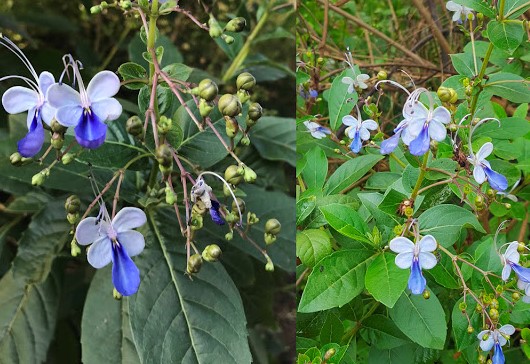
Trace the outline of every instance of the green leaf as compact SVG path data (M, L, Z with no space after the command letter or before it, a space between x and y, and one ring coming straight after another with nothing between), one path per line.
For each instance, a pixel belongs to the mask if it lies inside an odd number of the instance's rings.
M298 312L314 312L342 306L350 301L362 292L364 288L364 278L366 270L366 265L371 261L372 253L364 250L342 250L327 256L319 262L320 268L313 270L309 277L298 308Z
M365 320L362 323L368 334L370 344L375 346L376 348L386 350L395 348L410 343L410 340L403 334L392 320L385 316L378 314L376 314L369 317Z
M452 54L450 55L453 65L455 69L459 74L467 77L472 78L477 75L479 70L481 69L482 63L480 59L476 59L476 62L474 62L472 54L468 53L460 53L456 54Z
M193 68L181 63L174 63L164 67L162 70L163 72L167 73L170 78L182 81L187 81L192 72L193 72Z
M435 281L439 284L447 288L452 289L456 289L460 288L460 281L456 280L458 279L454 270L452 260L449 256L445 254L441 254L437 264L431 269L423 272L427 275L432 276Z
M445 313L437 297L432 293L428 300L424 299L422 295L408 295L405 292L390 311L390 316L400 330L414 342L426 348L439 349L443 349L446 338L447 328L445 317Z
M380 155L370 154L357 157L348 161L339 167L330 177L324 187L324 193L328 195L339 193L360 179L379 161L384 157Z
M250 135L251 141L263 158L270 160L279 160L287 162L294 167L296 163L296 147L295 120L290 118L272 117L267 116L261 118L257 124L251 128Z
M140 360L133 340L129 318L128 299L117 300L113 298L113 290L111 265L97 271L90 285L83 310L81 333L82 354L83 364L97 364L101 363L114 364L140 364Z
M390 308L394 307L395 304L407 286L409 274L408 270L404 270L397 267L394 261L395 259L395 254L383 253L376 257L368 267L366 272L365 281L366 290L378 301Z
M499 119L500 125L496 122L492 121L481 126L473 134L474 138L487 137L498 140L511 140L523 136L529 132L530 132L530 122L523 118L515 117L510 117Z
M118 68L118 72L122 77L123 80L126 81L133 79L142 79L146 81L142 82L129 82L124 84L124 88L125 87L132 90L136 90L140 89L148 83L148 78L147 80L148 75L146 69L140 65L136 63L132 62L128 62L123 64Z
M466 317L459 308L459 305L463 302L463 298L460 298L453 307L452 314L452 322L453 336L455 340L457 350L461 351L470 346L477 343L477 331L470 334L467 331L469 323ZM475 310L477 304L472 300L466 300L466 312L471 322L471 326L476 330L480 331L482 321L480 313Z
M512 19L514 19L518 17L528 10L530 7L530 3L526 0L506 0L505 3L504 10L504 14L505 18Z
M366 223L364 221L356 210L349 206L335 203L336 204L330 204L319 208L330 226L340 233L355 240L370 243L370 240L366 238L365 234L367 229Z
M296 84L299 85L305 83L310 80L310 78L309 74L306 73L301 71L296 71Z
M344 333L344 329L342 321L337 312L337 310L329 310L326 320L321 330L319 339L321 343L333 343L340 342Z
M342 123L342 118L347 115L352 111L358 100L358 96L355 90L352 94L348 93L348 85L342 82L343 77L347 77L356 78L353 72L349 67L334 79L330 89L328 106L329 108L330 126L332 130L336 130Z
M69 233L70 227L66 219L66 214L64 210L64 203L61 199L47 204L46 207L34 216L28 228L24 233L19 243L17 255L13 263L13 277L24 280L28 283L39 283L44 281L49 274L53 261L70 237Z
M485 231L473 213L459 206L442 204L433 207L427 210L418 218L420 227L420 231L422 235L432 235L442 247L447 247L455 243L459 236L462 229L471 227L480 232L485 233Z
M176 242L179 233L175 217L160 213L156 216L148 214L149 229L146 235L147 247L136 260L141 273L142 282L137 293L129 298L129 305L132 331L138 352L142 363L187 362L205 362L248 363L252 360L247 339L246 321L240 296L234 284L220 263L204 264L200 272L191 280L185 275L186 257L182 239Z
M326 157L325 153L320 147L316 146L313 148L304 155L306 163L302 171L302 175L307 188L308 189L321 189L324 184L327 175L328 169L328 161Z
M525 32L521 23L513 22L492 20L488 24L487 29L488 37L494 46L511 54L517 49L522 42Z
M320 260L332 252L332 245L329 236L325 231L317 229L309 229L307 230L301 231L296 234L296 253L304 265L311 268L315 266Z
M372 347L370 350L368 359L367 364L396 364L411 363L415 363L414 356L414 346L410 345L403 345L395 348L382 350L375 347Z
M493 94L504 98L515 103L521 103L530 102L530 90L528 81L527 81L520 76L510 73L498 73L490 75L489 79L484 86L484 89Z
M50 274L43 283L26 285L25 280L16 280L10 271L0 281L0 350L2 363L42 363L46 361L48 348L54 335L59 305L60 289L60 282L55 274Z
M316 196L312 195L310 196L301 198L296 201L296 226L300 226L303 222L312 212L316 206Z

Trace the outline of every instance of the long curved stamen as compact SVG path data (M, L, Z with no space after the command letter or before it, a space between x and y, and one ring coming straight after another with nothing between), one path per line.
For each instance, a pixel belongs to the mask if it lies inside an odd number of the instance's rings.
M458 130L453 134L452 132L451 134L452 135L451 140L454 147L456 144L456 139L458 134ZM462 118L458 124L460 127L466 119L472 114L468 113ZM471 152L472 154L472 151Z
M32 80L28 78L23 76L13 75L8 75L10 76L5 76L1 78L0 77L0 82L5 80L13 78L22 80L23 81L34 91L40 94L42 94L42 92L40 90L38 85Z
M409 78L413 87L416 88L415 82L414 81L411 75L406 72L407 71L401 70L399 70L403 73Z
M0 43L18 57L30 72L33 77L34 77L37 82L39 80L37 73L28 59L25 55L11 40L0 33Z
M69 76L68 69L71 68L73 72L74 84L77 80L81 102L83 107L87 110L90 106L90 103L83 80L79 71L84 68L82 64L79 60L75 60L70 54L66 54L68 55L63 56L63 61L65 68L62 73L59 80L59 84L61 84L65 74Z
M353 72L354 76L356 77L358 76L353 66L353 58L351 53L349 49L349 47L347 47L347 51L345 54L346 59L345 61L349 66Z
M396 82L392 80L381 80L376 83L374 87L375 89L379 90L378 86L382 83L388 83L393 86L399 88L405 92L410 96L411 93L403 86L397 82Z
M473 133L479 126L488 121L493 120L497 121L499 125L500 128L501 126L501 124L499 120L495 118L486 118L482 119L473 126L473 125L472 121L471 124L468 141L468 145L471 157L474 158L474 156L472 148L472 137Z
M239 226L243 227L242 218L242 214L238 203L234 193L229 183L222 177L216 173L208 171L203 171L197 178L198 181L203 175L209 174L207 175L212 175L216 177L222 181L227 187L228 188L233 199L237 207L237 208L239 215Z

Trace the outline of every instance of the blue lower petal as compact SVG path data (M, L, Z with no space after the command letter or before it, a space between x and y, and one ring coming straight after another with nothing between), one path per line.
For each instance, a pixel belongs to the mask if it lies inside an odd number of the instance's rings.
M97 148L102 145L105 140L107 127L106 124L102 123L95 113L91 111L90 112L84 111L81 120L75 128L75 132L76 138L78 142L82 147L86 148L93 149Z
M494 171L486 166L482 165L484 166L482 166L487 177L487 179L492 188L498 191L502 191L506 190L508 186L508 182L505 176L501 174Z
M412 294L422 294L425 289L426 285L426 279L423 277L419 263L418 259L414 259L411 267L411 271L408 282L408 288L411 290Z
M219 210L220 209L220 205L217 201L213 200L211 200L212 206L213 207L209 209L210 215L212 219L216 224L220 225L224 225L226 223L225 222L222 217Z
M383 141L382 141L380 150L381 154L386 155L392 153L393 151L398 145L401 132L398 132L391 137Z
M411 142L409 146L409 149L412 155L421 156L425 154L429 149L430 145L430 141L428 125L424 125L424 126L418 137Z
M45 134L43 126L37 111L34 116L28 132L25 137L18 142L17 147L19 152L23 157L27 158L32 157L38 153L41 149L45 138Z
M137 292L140 282L140 272L121 244L117 243L112 243L112 259L113 263L112 272L112 279L114 286L118 292L124 296L129 296Z
M350 148L352 152L357 154L361 149L362 148L362 144L359 131L356 131L353 139L350 145Z
M499 343L496 343L494 347L494 354L492 358L492 363L495 364L504 364L505 362L505 358L503 354L502 348Z
M530 283L530 268L525 268L520 266L520 265L513 263L509 263L511 268L512 268L520 280L527 283Z

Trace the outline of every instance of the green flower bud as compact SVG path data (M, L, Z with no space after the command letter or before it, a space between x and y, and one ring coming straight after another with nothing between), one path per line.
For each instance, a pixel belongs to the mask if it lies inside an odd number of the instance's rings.
M172 119L168 118L165 116L161 116L160 119L157 124L158 131L161 135L165 135L171 131L172 127Z
M477 207L482 206L483 206L484 202L484 200L482 196L481 195L477 195L475 199L475 204Z
M507 210L510 210L512 206L510 203L505 203L504 206Z
M489 315L492 320L497 320L499 317L499 313L497 309L493 308L492 307L489 311Z
M90 7L90 13L93 14L97 14L101 12L102 10L101 6L97 5Z
M481 354L479 354L478 359L479 364L486 364L486 360L487 360L486 356L485 356Z
M326 60L322 57L318 57L317 59L317 63L318 65L322 65L325 64Z
M231 197L231 191L229 187L225 184L223 184L223 192L224 196L229 197ZM233 186L234 191L235 190L235 186Z
M473 87L470 85L469 85L465 87L465 94L466 96L470 96L472 95Z
M336 351L334 348L330 348L329 351L328 349L324 355L324 360L326 360L326 361L330 359L335 355Z
M517 250L520 254L521 253L525 252L526 249L525 244L524 242L519 242L518 245Z
M458 126L456 124L452 123L448 125L449 130L452 132L457 132L458 128Z
M235 39L231 36L225 34L221 34L221 38L225 41L225 43L229 45L234 43Z
M56 133L63 134L66 132L67 128L60 124L59 123L56 119L53 119L50 124L50 125L52 132Z
M23 158L19 152L16 152L10 155L10 163L15 166L19 166L22 165L22 160Z
M78 256L81 252L81 250L77 243L77 242L74 236L71 242L71 255L74 257Z
M499 303L497 299L493 299L491 303L490 302L490 307L493 308L498 309L499 307Z
M225 31L234 32L240 32L244 30L246 26L246 19L242 17L238 17L229 21L225 27Z
M380 80L386 80L388 77L388 75L386 71L382 70L380 70L377 75L377 79Z
M245 135L241 140L241 144L244 146L249 146L251 142L250 143L250 138L247 136L249 135Z
M442 86L440 87L439 87L437 91L437 95L442 102L449 102L449 99L450 101L452 95L451 94L450 89Z
M78 196L74 195L72 195L67 198L64 206L66 211L69 213L75 213L79 212L81 202Z
M239 130L239 125L236 119L232 117L225 116L225 122L226 120L225 129L226 135L230 138L234 138L237 134Z
M468 326L467 331L468 334L472 334L474 332L474 328L472 326Z
M490 188L491 189L486 190L488 191L486 192L488 197L490 198L494 198L496 195L496 191Z
M451 95L451 99L450 97L449 103L454 104L458 101L458 95L456 91L452 88L449 88Z
M236 84L238 89L242 89L247 91L251 91L256 84L256 80L254 76L251 74L247 72L242 72L244 73L239 74L236 80Z
M222 35L223 31L213 14L210 14L209 21L208 20L209 30L209 34L212 38L216 38Z
M227 241L231 241L233 238L233 232L231 231L225 234L225 238Z
M335 148L333 151L335 152L333 153L340 154L341 154L341 150L339 148Z
M141 120L138 116L137 117L136 115L129 118L126 123L126 131L133 136L137 137L143 134L143 124Z
M274 270L274 265L273 263L267 255L267 262L265 266L265 270L268 272L273 272Z
M191 229L195 231L198 230L200 230L203 226L203 217L200 215L192 215L191 224Z
M238 185L243 179L243 175L239 173L239 167L235 165L231 165L226 168L226 169L224 173L224 179L229 183L233 185Z
M113 298L118 301L122 299L122 295L118 292L116 288L113 288Z
M71 153L66 153L66 154L62 156L61 161L63 165L67 165L71 163L75 158L75 154Z
M199 108L200 114L203 118L208 116L210 114L214 107L214 103L209 101L204 100L206 99L201 98L199 102Z
M251 103L249 107L247 124L248 126L252 126L261 118L263 113L263 109L261 105L259 103L255 102Z
M171 167L173 158L172 153L170 147L166 144L165 143L160 145L159 146L156 150L156 158L159 164L165 167Z
M207 101L211 101L215 99L218 94L218 87L216 83L210 79L204 79L199 83L198 88L198 95L203 99Z
M248 91L242 89L237 91L237 96L241 103L243 104L247 102L250 98L250 95Z
M259 221L259 219L255 213L249 212L248 211L247 218L247 224L249 225L253 225L258 223Z
M482 312L483 308L483 306L479 304L477 304L476 308L475 306L475 311L479 313Z
M79 213L68 213L67 215L67 219L68 221L71 225L75 225L79 220Z
M281 225L279 221L277 219L273 218L268 220L267 221L265 225L265 232L268 233L275 235L279 234L279 233L281 229Z
M237 96L230 94L225 94L218 100L218 107L220 111L224 116L235 117L241 113L242 106Z
M246 205L244 200L238 197L235 201L232 202L232 210L234 213L238 213L237 209L238 205L241 212L242 213L246 212L245 211Z
M512 298L514 301L518 301L520 298L520 294L518 292L514 292L513 294L512 292Z
M192 210L192 214L204 215L207 211L207 209L203 201L201 200L199 200L193 205Z
M489 333L487 333L483 335L482 340L484 341L488 340L489 337Z
M197 273L201 270L202 264L202 257L198 254L193 254L188 261L188 266L186 270L189 274L193 274Z
M132 4L131 1L125 0L127 1L121 1L120 4L119 4L122 9L127 10L128 10L132 8Z
M468 305L464 302L461 302L458 307L459 307L459 310L463 312L466 312L467 306Z
M51 144L55 149L59 150L63 147L64 143L64 139L63 135L55 132L52 135L51 140Z
M275 242L277 238L276 235L270 234L269 233L265 233L264 236L264 240L266 244L266 245L270 245L274 243Z
M32 177L32 182L31 182L33 186L41 186L44 182L49 173L50 172L46 173L45 170L42 171L36 174Z
M422 293L424 299L426 299L426 300L430 298L430 291L426 290L424 290L423 295Z
M166 187L165 192L165 200L168 205L174 205L177 201L177 196L170 188Z
M249 183L253 183L255 182L257 178L257 174L250 168L247 166L245 166L244 171L244 178L245 182Z
M236 216L235 212L230 212L225 215L225 221L229 223L232 223L239 220L240 219Z
M204 261L210 262L214 262L218 261L218 260L222 254L222 251L218 245L214 244L206 246L202 253L202 257Z

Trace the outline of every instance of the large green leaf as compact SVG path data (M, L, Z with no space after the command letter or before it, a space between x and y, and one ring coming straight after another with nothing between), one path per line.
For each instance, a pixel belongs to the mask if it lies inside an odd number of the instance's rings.
M186 266L186 257L183 240L177 227L176 218L171 215L160 212L156 216L152 213L148 214L147 248L136 260L141 273L142 282L137 293L129 298L129 307L133 336L142 363L163 363L167 362L190 363L250 363L251 357L247 337L246 321L240 295L221 263L204 263L201 271L191 279L184 274Z
M430 235L434 236L438 243L443 246L447 247L455 243L460 235L460 231L465 228L471 227L480 232L485 232L485 231L473 213L459 206L442 204L433 207L425 211L418 219L422 235Z
M387 307L392 308L406 288L409 275L409 271L398 268L394 262L395 258L394 254L383 253L377 256L367 268L365 279L365 284L366 288L376 300L386 305Z
M111 271L111 265L97 271L92 281L85 302L83 312L81 333L82 353L83 364L98 364L102 363L113 364L140 364L140 360L133 340L129 318L128 300L124 298L120 300L114 299Z
M508 117L499 119L500 124L494 121L492 121L481 126L473 134L475 138L484 137L489 137L493 139L506 140L511 140L523 136L529 132L530 132L530 122L524 118L516 117ZM497 143L495 143L495 151L497 148Z
M22 279L29 283L40 282L44 281L49 274L53 261L68 239L72 239L69 233L70 227L66 219L66 213L64 209L64 203L61 199L47 204L46 207L34 216L28 228L24 233L19 243L17 255L13 263L13 276L17 279Z
M324 184L327 175L328 169L328 161L325 153L320 147L316 146L307 152L304 156L306 162L304 167L301 172L305 183L308 189L321 189Z
M379 349L390 349L410 343L409 339L403 334L392 320L385 316L378 314L369 317L362 322L363 328L367 331L370 343Z
M342 250L334 253L326 257L319 262L320 267L316 267L309 276L298 309L299 312L312 312L324 310L335 307L339 307L347 303L361 293L364 288L364 283L366 268L367 264L372 260L372 253L365 250Z
M357 157L348 161L339 167L330 177L324 187L324 192L329 195L339 193L360 179L379 161L384 157L380 155L370 154Z
M336 130L342 123L342 118L350 113L353 109L357 102L358 96L355 91L351 94L347 92L349 86L342 82L343 77L355 78L353 71L349 67L334 79L330 90L328 103L330 120L330 126L332 130Z
M290 118L270 117L262 117L255 126L251 128L250 137L251 141L263 158L270 160L283 160L293 166L296 164L296 147L295 120Z
M488 24L487 28L488 36L494 46L511 54L517 49L522 42L525 32L522 23L492 20Z
M390 315L392 319L403 333L413 341L425 348L439 349L443 349L446 338L447 328L445 317L445 313L437 297L433 293L428 300L424 299L422 295L409 295L405 292L390 311Z
M330 239L327 233L322 230L316 229L308 229L297 233L296 238L296 249L297 255L305 266L310 267L314 267L317 262L332 252L332 247Z
M530 102L530 91L529 82L520 76L510 73L497 73L490 76L484 87L485 90L493 94L504 98L512 102L519 103Z
M52 273L43 283L26 285L24 280L17 280L13 277L12 272L8 272L0 281L0 354L0 362L8 364L15 363L42 363L46 361L48 348L53 337L55 328L59 304L60 284L56 275Z
M324 216L328 224L340 233L355 240L370 243L370 241L365 235L367 228L366 224L357 211L350 206L338 204L335 203L320 207L320 209Z
M453 65L456 71L461 75L471 78L477 75L482 65L480 59L473 60L473 55L470 53L459 53L450 55Z

